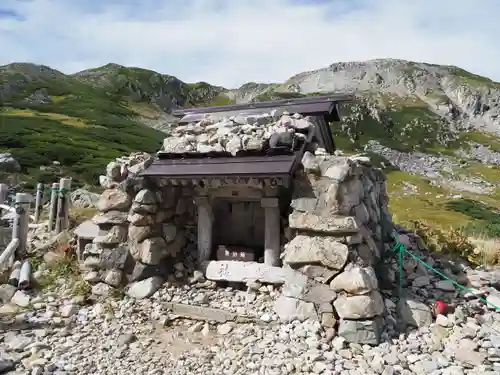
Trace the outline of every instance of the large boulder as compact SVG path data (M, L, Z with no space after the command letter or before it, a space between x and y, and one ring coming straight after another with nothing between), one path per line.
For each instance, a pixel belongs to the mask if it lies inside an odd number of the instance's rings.
M18 161L9 153L0 153L0 171L5 172L18 172L22 169Z

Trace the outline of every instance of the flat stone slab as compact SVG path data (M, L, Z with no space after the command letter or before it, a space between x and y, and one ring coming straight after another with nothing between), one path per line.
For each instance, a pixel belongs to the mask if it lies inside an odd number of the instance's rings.
M206 307L189 305L180 303L168 303L167 306L172 312L175 315L191 319L197 320L210 321L215 321L221 323L229 321L234 321L238 316L237 314L224 310Z
M74 231L75 235L76 235L80 238L93 240L94 238L98 236L99 232L99 226L95 224L92 220L86 220L77 227Z
M262 263L235 261L210 261L205 266L205 277L210 280L217 281L240 282L257 281L272 284L283 284L290 275L291 270L286 268L271 266Z
M289 216L289 227L295 229L317 232L327 233L333 236L348 235L356 234L359 230L358 226L354 217L348 216L331 215L325 216L321 216L313 214L314 213L294 211Z

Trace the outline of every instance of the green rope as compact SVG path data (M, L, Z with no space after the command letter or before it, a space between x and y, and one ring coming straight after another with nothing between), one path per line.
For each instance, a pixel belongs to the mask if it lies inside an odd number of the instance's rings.
M449 281L457 287L462 290L472 295L477 298L481 301L487 304L487 306L491 306L500 311L500 307L495 305L483 298L477 295L471 290L460 284L447 276L427 263L422 259L408 250L403 244L399 242L397 238L397 234L393 232L392 236L396 244L392 250L394 253L398 253L399 262L399 284L400 298L402 294L404 282L403 270L404 272L403 261L403 257L405 253L422 264L428 269L432 271L437 274L444 279Z

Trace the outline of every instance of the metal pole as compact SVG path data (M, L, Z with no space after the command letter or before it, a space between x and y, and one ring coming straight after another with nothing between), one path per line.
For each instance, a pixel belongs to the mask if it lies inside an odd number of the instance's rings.
M37 189L35 205L35 223L38 223L40 218L43 206L44 183L38 183L37 185Z
M58 202L56 223L55 232L58 233L68 228L69 203L68 200L68 193L71 187L71 179L67 178L61 178L59 186L59 198Z
M19 216L19 221L18 225L19 235L18 237L19 241L19 245L16 254L16 259L23 259L26 253L27 249L27 242L29 223L29 210L30 204L32 200L32 195L25 193L16 193L16 201L15 205L16 211Z
M57 208L58 192L58 188L59 184L58 183L54 183L52 184L51 193L50 205L49 214L49 219L48 230L50 231L54 230Z

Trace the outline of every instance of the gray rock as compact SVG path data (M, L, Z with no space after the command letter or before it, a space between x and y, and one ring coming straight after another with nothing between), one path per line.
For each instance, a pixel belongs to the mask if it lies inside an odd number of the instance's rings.
M127 212L115 211L107 211L109 212L102 213L95 215L92 219L95 224L100 225L122 225L126 223L128 214Z
M69 193L69 197L72 207L79 208L91 208L96 207L99 200L99 195L84 189L77 189Z
M142 205L146 205L151 206L156 205L160 203L159 197L155 192L148 189L143 189L137 193L134 199L134 202Z
M330 269L339 270L343 268L347 261L348 251L348 246L339 242L334 238L323 236L314 236L312 237L300 234L291 240L285 247L284 258L284 262L292 266L297 266L309 264L320 264Z
M358 226L354 217L331 215L322 216L309 212L304 212L294 211L289 217L289 224L290 228L315 232L321 232L326 234L338 236L345 235L352 235L358 232Z
M113 181L117 181L118 182L122 180L122 168L120 164L115 161L108 163L106 167L106 177L107 177Z
M447 280L441 280L437 282L436 281L435 286L437 289L449 292L455 291L455 287L454 285L451 281Z
M418 276L420 277L416 277L412 282L412 286L418 288L425 287L429 285L430 285L431 282L429 277L427 276Z
M429 307L423 303L414 300L408 299L400 299L397 304L397 310L400 317L405 324L411 326L420 327L429 326L432 322L432 315Z
M15 363L12 359L0 358L0 374L7 373L15 368Z
M6 303L10 301L18 289L14 286L9 284L3 284L1 285L0 286L0 300L2 303Z
M114 225L106 234L97 236L93 240L93 244L100 244L106 246L117 245L126 241L127 239L127 230L124 226L118 225Z
M282 292L284 296L299 299L308 302L319 304L329 304L336 299L336 293L330 289L328 285L323 284L319 284L310 279L305 275L298 272L290 272L287 276Z
M128 210L132 204L132 200L130 196L124 191L120 189L107 189L101 194L97 203L97 207L101 212L116 211L121 211Z
M3 152L5 153L0 153L0 171L5 172L11 173L14 172L18 172L22 169L19 163L10 153L7 153Z
M143 264L139 262L135 262L133 268L132 273L129 278L129 282L139 281L153 277L161 277L166 276L166 271L164 265L149 265Z
M128 247L123 244L111 249L107 248L103 248L99 255L99 263L102 269L117 269L122 270L126 267L129 256L129 252Z
M77 227L75 228L74 233L77 236L84 239L93 239L99 235L99 226L95 224L92 220L86 220Z
M338 334L349 342L359 344L378 345L380 342L383 325L383 320L380 318L372 320L347 320L341 319L339 323Z
M382 297L378 291L373 291L369 294L356 296L339 296L333 304L339 316L344 319L368 319L383 314L385 307Z
M121 270L115 269L111 269L106 272L104 279L103 279L105 283L114 287L117 288L121 285L122 281L123 274Z
M167 246L166 242L163 237L152 237L146 239L138 244L131 244L130 249L130 253L133 258L138 261L145 264L152 265L158 265L165 257L169 255L167 251Z
M453 354L456 360L465 364L473 366L479 366L483 364L487 357L485 353L481 353L477 351L478 344L470 339L462 339L454 346L453 350Z
M78 310L78 306L74 304L68 304L61 306L60 311L61 316L65 318L67 318L73 316Z
M302 164L305 170L309 172L317 173L320 172L319 162L318 161L316 156L310 152L306 151L303 156L302 159Z
M150 277L150 278L135 282L131 285L127 291L127 295L132 298L138 299L142 299L147 298L154 294L160 287L163 283L163 279L160 277Z
M129 225L128 232L128 238L129 242L139 243L150 237L153 237L161 233L160 228L155 226L141 226Z
M217 333L221 335L226 335L230 333L233 329L233 324L229 323L225 323L220 325L217 327Z
M308 319L319 320L315 308L314 304L309 302L305 302L297 299L284 296L280 296L276 301L274 305L274 310L275 312L283 322L289 322L295 320L303 321Z
M17 290L12 297L12 298L10 302L20 307L28 307L30 304L30 300L31 300L30 296L25 293L25 292L21 290Z
M348 266L345 271L336 276L331 282L330 285L331 289L337 292L344 291L351 294L364 294L378 289L378 281L374 269L371 267Z
M176 237L177 233L177 227L175 224L171 223L164 223L162 226L162 231L163 237L167 243L170 243L174 241Z
M106 284L101 282L93 286L91 291L92 293L93 294L99 296L107 297L111 294L110 293L115 289L110 286Z

